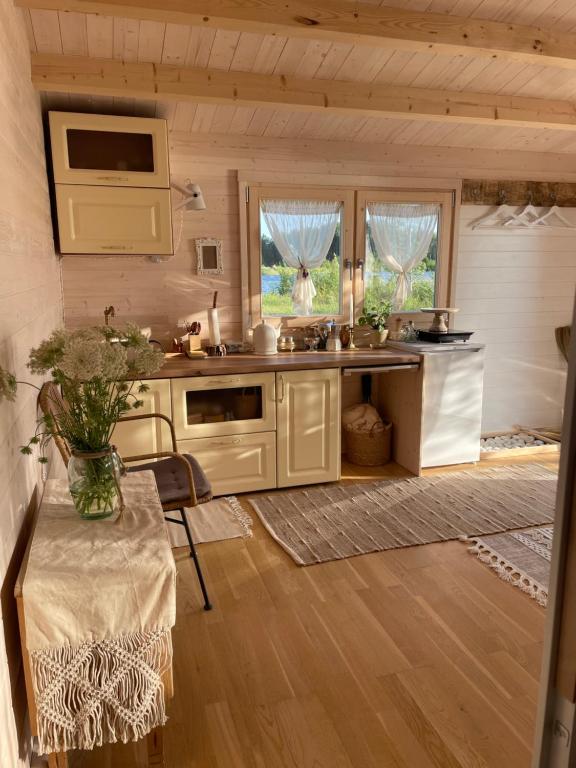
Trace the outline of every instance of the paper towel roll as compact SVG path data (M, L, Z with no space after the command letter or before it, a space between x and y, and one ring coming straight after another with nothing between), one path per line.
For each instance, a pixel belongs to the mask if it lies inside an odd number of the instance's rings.
M210 343L212 346L221 345L221 339L219 323L218 312L218 308L213 308L208 310L208 319L209 335Z

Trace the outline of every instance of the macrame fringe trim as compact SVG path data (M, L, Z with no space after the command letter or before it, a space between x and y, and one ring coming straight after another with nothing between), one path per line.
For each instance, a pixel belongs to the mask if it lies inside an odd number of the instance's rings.
M235 518L239 523L243 530L243 534L242 538L251 538L253 535L252 528L253 522L251 517L244 509L238 500L235 496L228 496L224 498L229 504Z
M474 544L468 550L470 554L476 554L478 559L490 567L503 580L520 589L538 602L539 605L546 607L548 600L548 591L540 584L500 555L493 549L481 543L478 538L470 538L466 536L461 536L460 540L466 543Z
M170 628L135 633L99 642L87 642L75 647L68 646L30 651L31 668L37 711L38 739L39 754L77 749L90 750L105 743L136 741L166 722L164 687L162 675L172 664L172 645Z

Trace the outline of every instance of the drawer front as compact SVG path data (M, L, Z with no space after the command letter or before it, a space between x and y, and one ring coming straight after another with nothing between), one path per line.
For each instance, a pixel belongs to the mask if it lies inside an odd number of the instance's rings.
M246 434L273 431L276 427L275 379L273 372L263 374L250 374L207 376L172 380L172 410L177 439L189 439Z
M178 441L178 451L192 454L198 460L211 482L214 495L226 495L267 489L276 487L276 432L220 437Z

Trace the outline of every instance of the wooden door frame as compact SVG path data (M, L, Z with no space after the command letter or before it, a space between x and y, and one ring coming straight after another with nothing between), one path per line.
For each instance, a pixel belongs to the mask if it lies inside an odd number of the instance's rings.
M569 364L562 432L562 447L558 485L547 619L533 760L533 768L570 768L576 761L576 488L576 332L576 304L572 324L573 330L569 353Z

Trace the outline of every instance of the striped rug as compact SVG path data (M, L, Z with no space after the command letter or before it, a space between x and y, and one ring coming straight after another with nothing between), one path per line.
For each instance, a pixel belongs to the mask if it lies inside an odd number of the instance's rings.
M557 476L555 472L538 464L450 472L430 476L395 479L348 485L339 483L257 495L248 499L272 537L302 566L378 551L499 532L549 523L553 520Z
M486 536L465 539L474 545L468 551L477 555L479 560L491 567L500 578L524 591L544 607L547 605L553 540L553 526L546 526Z

